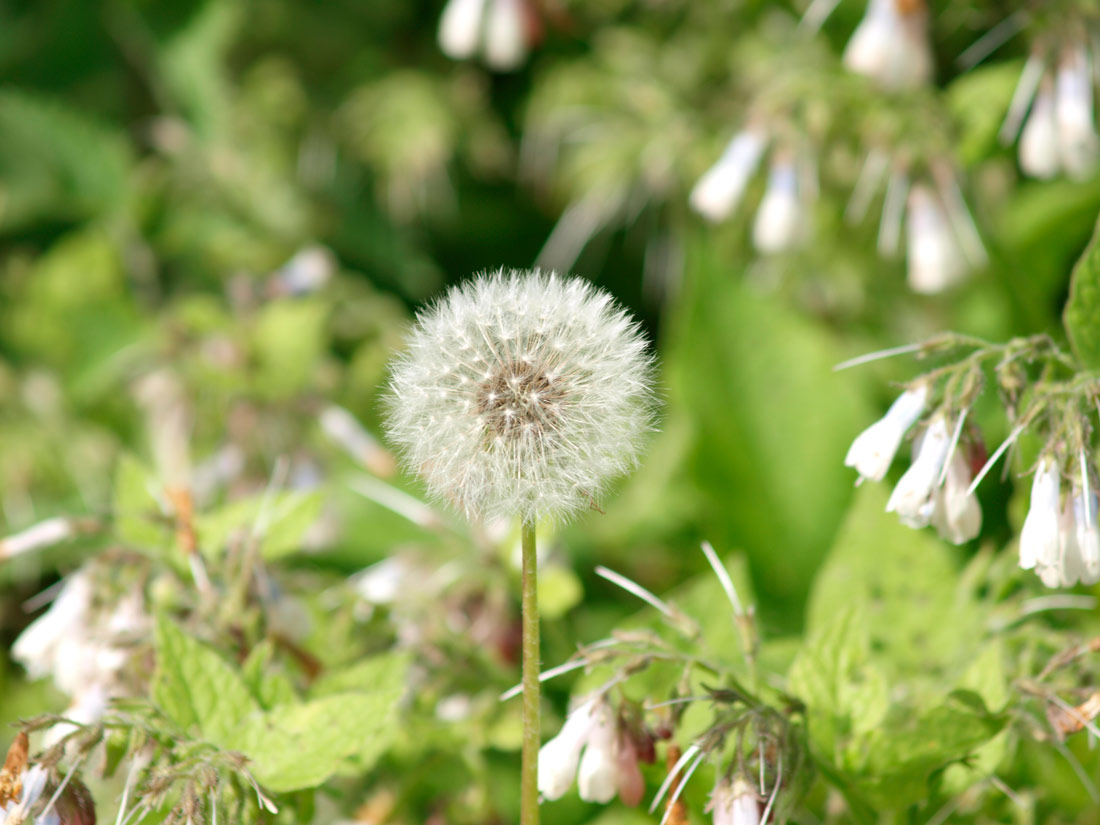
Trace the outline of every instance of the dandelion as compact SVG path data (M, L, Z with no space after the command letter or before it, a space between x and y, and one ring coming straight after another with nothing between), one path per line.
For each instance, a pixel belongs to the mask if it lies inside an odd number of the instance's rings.
M408 351L393 370L389 402L388 432L410 466L420 472L434 496L453 503L472 517L491 519L518 516L525 521L567 517L595 501L610 478L632 468L651 419L651 360L637 325L609 296L579 279L502 270L459 286L421 316L410 336Z
M880 481L884 478L905 434L921 415L927 401L929 389L927 383L922 383L905 392L895 400L884 417L862 432L853 442L846 456L845 465L855 468L859 473L858 483L866 479Z
M521 823L532 825L538 820L539 656L535 522L541 518L564 519L596 501L608 480L635 465L643 435L652 425L652 362L637 324L607 295L580 279L502 269L452 289L444 298L421 315L410 335L408 350L393 369L388 401L388 431L409 465L423 476L431 493L454 504L472 518L519 518L522 524L523 722Z

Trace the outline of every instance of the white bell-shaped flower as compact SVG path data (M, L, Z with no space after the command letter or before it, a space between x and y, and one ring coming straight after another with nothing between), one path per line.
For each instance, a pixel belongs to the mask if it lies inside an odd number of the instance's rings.
M746 188L759 163L767 144L767 136L761 130L750 127L739 132L732 138L720 158L697 182L690 195L690 203L693 209L712 222L722 221L734 210L744 194Z
M1044 81L1037 93L1021 134L1018 149L1018 157L1021 170L1029 176L1040 179L1050 179L1059 173L1061 165L1061 155L1059 129L1055 103L1055 94L1052 84L1048 81Z
M1094 116L1093 87L1087 52L1080 46L1065 51L1057 71L1055 103L1057 127L1057 139L1062 165L1068 175L1079 179L1087 177L1094 171L1100 158L1100 138L1097 134Z
M481 37L484 13L487 0L448 0L441 15L438 33L438 42L441 50L449 57L460 60L472 57L477 50Z
M1022 569L1045 568L1056 565L1059 557L1060 479L1056 464L1051 457L1046 456L1040 459L1033 479L1029 509L1021 530L1019 548L1019 564Z
M845 48L843 62L850 71L869 77L888 89L913 88L930 80L933 66L932 54L927 34L927 15L922 3L907 3L904 11L899 6L898 0L870 0L866 13Z
M916 293L929 294L941 292L961 280L967 271L967 264L945 209L937 196L931 188L922 184L916 184L910 189L906 221L907 247L907 272L909 285Z
M568 715L560 732L541 747L538 759L538 791L545 799L553 801L560 798L569 790L577 774L581 753L593 729L595 721L596 702L589 701L579 706Z
M1097 517L1097 499L1095 493L1082 491L1074 497L1075 535L1077 550L1082 565L1077 578L1084 584L1093 584L1100 580L1100 528Z
M804 204L800 191L797 168L791 156L785 154L776 156L771 165L766 191L756 214L753 231L754 245L758 251L765 254L786 251L796 246L803 239L806 221Z
M921 439L915 446L913 463L896 485L888 501L886 508L887 512L896 512L903 523L910 527L919 528L926 526L930 523L934 508L933 493L937 486L950 445L951 437L945 417L941 414L935 416Z
M880 482L887 472L904 436L921 415L926 405L929 389L927 384L921 383L903 393L894 402L883 417L865 430L854 440L845 458L845 465L856 469L860 477L857 483L867 479Z
M528 45L527 22L522 0L489 0L483 48L486 62L492 69L503 72L514 71L522 65L528 55Z
M712 795L712 817L713 825L761 825L761 801L751 784L739 775L732 782L726 778L719 782Z
M588 740L581 759L577 776L579 797L587 802L606 803L613 799L618 789L617 731L614 715L609 705L602 701L597 708Z
M980 531L982 522L982 513L976 494L967 492L972 479L968 463L961 450L956 449L948 460L946 475L943 485L936 491L932 521L941 537L957 545L962 544L975 538Z

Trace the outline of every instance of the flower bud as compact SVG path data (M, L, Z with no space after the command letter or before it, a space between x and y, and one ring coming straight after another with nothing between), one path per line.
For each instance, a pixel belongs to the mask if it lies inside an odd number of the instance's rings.
M767 136L757 129L749 128L737 133L730 141L719 160L698 180L690 196L690 203L693 209L712 222L721 221L733 211L743 196L748 183L759 163L767 143Z
M769 174L767 189L758 209L754 225L753 236L755 247L761 253L775 253L791 249L803 238L805 223L804 209L799 190L797 168L788 156L779 156L773 161Z
M966 262L944 209L938 198L929 187L917 183L909 193L906 225L907 235L907 271L910 287L916 292L924 294L938 293L957 283L966 273Z
M727 779L722 779L712 794L712 816L714 825L760 825L761 817L761 802L751 784L743 776L739 776L731 782Z
M897 398L884 416L861 433L853 442L845 459L845 466L854 467L860 475L859 481L866 479L880 481L884 478L905 434L923 412L928 397L928 385L923 383L907 391Z
M617 750L617 766L618 792L620 800L627 806L634 807L641 803L645 790L645 783L639 765L639 758L636 746L628 731L624 729L620 732Z

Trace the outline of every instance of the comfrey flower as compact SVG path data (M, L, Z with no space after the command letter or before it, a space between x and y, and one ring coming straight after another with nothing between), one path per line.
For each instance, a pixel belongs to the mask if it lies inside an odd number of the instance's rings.
M720 158L697 182L690 195L690 203L693 209L712 222L722 221L736 208L759 164L768 142L767 134L758 128L750 127L739 132L732 138Z
M846 456L845 465L855 468L859 474L857 484L866 479L880 481L884 478L905 434L919 418L925 407L928 396L928 384L921 383L898 397L884 416L861 433L853 442Z
M933 189L923 184L915 184L909 192L906 225L907 276L909 284L915 293L929 294L941 292L962 280L968 269L966 257L956 237L948 212Z
M634 465L642 437L652 424L651 359L637 325L609 296L580 279L540 273L501 270L457 286L419 318L410 335L408 349L393 369L388 400L388 435L402 450L405 460L424 477L431 493L456 505L470 516L492 519L519 516L527 523L541 517L565 517L593 503L609 479Z
M765 194L758 208L753 229L753 238L756 249L765 254L786 251L796 246L804 239L807 222L805 195L799 181L799 171L792 157L784 152L773 158Z
M762 813L762 803L754 788L744 777L739 775L732 781L727 778L722 779L713 791L711 800L712 820L715 825L760 825Z
M932 523L941 537L957 545L962 544L976 537L981 530L982 514L976 495L968 491L972 478L969 463L961 450L956 449L947 461L943 484L934 492Z
M923 1L903 2L899 0L870 0L866 13L847 45L843 58L845 66L853 72L870 77L886 89L913 88L927 82L931 77L933 64L927 31L927 11Z
M529 16L531 12L524 0L449 0L441 15L438 38L441 50L450 57L461 60L471 58L480 50L489 66L498 71L511 71L519 68L526 59L531 43Z
M637 751L627 731L617 722L613 709L603 698L585 701L569 714L559 734L544 744L539 753L539 791L545 800L557 800L568 791L576 777L579 796L587 802L608 803L618 794L625 804L638 805L644 792L644 783L639 768Z
M1019 549L1019 566L1024 569L1037 569L1041 576L1043 569L1057 567L1060 547L1060 479L1057 465L1050 456L1041 458L1033 478L1029 509L1021 531Z
M1021 170L1028 176L1047 180L1063 172L1075 180L1089 177L1100 164L1100 139L1095 122L1093 57L1084 45L1077 43L1064 48L1055 68L1046 64L1047 60L1039 53L1033 54L1025 65L1001 130L1001 140L1008 144L1019 134L1018 158Z

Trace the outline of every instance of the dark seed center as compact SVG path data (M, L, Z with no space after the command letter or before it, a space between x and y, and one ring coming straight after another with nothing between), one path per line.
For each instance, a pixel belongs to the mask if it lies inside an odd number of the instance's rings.
M554 425L558 417L563 395L558 383L528 362L514 362L505 365L478 386L477 408L494 434L508 438L518 438L527 431L538 436Z

